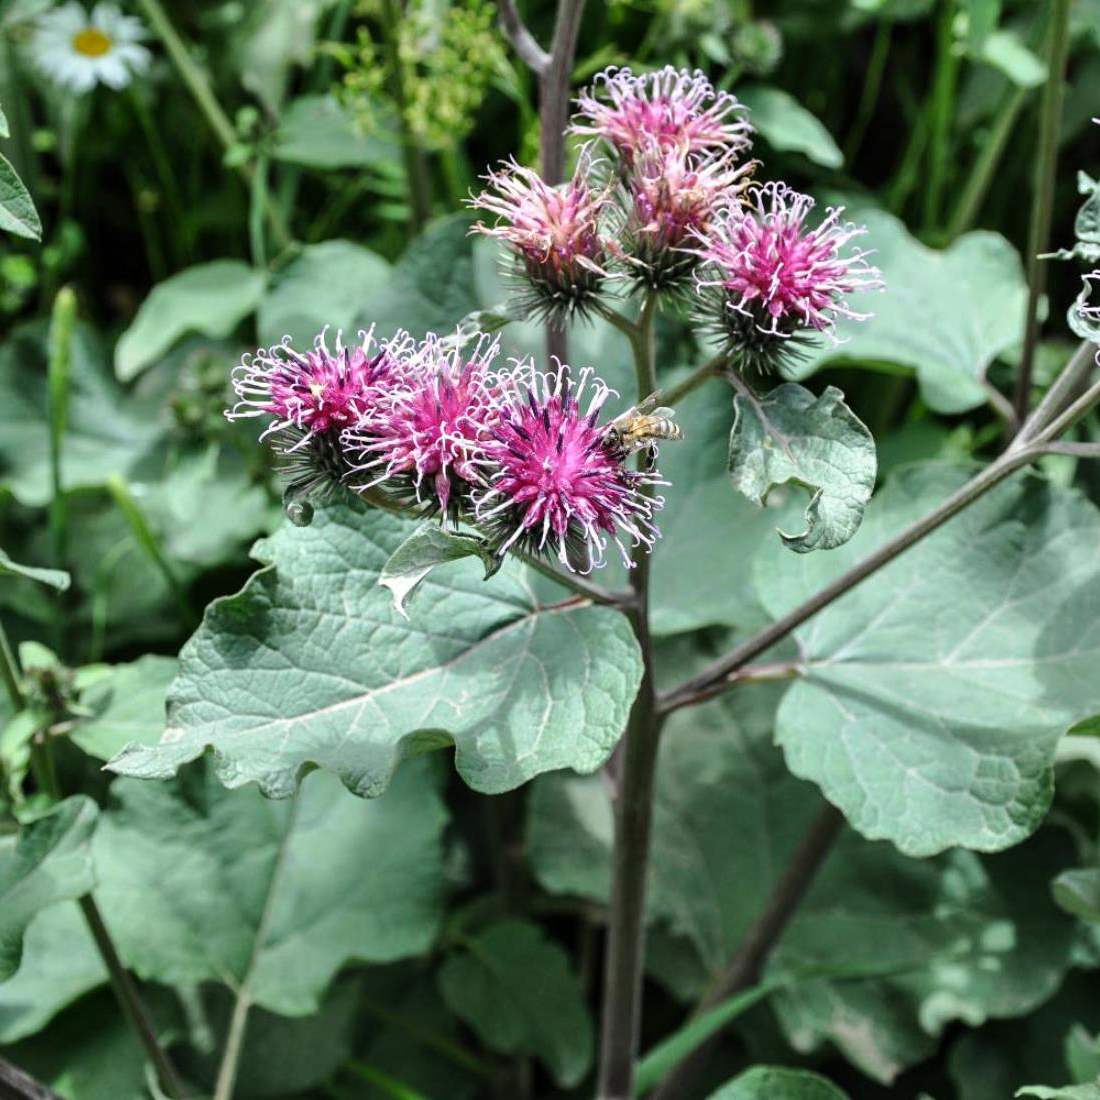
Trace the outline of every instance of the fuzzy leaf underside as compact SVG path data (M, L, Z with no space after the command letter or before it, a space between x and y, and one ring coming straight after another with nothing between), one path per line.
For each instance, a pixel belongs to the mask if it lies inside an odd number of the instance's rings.
M734 400L735 419L729 446L730 473L737 490L758 505L763 505L772 487L790 482L808 487L812 496L805 512L806 529L800 534L779 533L786 547L800 553L840 546L856 533L873 490L876 474L875 444L870 432L845 404L843 392L829 385L819 398L800 385L787 382L757 401L740 394Z

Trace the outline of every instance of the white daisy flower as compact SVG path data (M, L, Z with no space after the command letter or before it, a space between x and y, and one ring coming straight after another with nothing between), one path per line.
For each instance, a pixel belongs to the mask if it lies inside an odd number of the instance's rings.
M125 87L136 73L146 70L151 58L149 51L140 42L147 34L140 19L123 14L114 3L99 2L90 13L76 0L72 0L44 14L36 23L30 49L34 63L52 81L78 94L89 91L99 82L117 90Z

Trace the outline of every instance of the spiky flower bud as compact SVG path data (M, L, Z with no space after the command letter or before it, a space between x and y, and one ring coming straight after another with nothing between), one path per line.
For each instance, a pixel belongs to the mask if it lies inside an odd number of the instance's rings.
M614 148L625 167L630 168L635 157L655 144L666 149L678 149L688 154L737 153L750 146L751 127L742 114L744 108L732 94L716 91L703 72L680 70L670 65L656 72L636 75L628 68L610 67L595 76L592 86L577 97L577 119L570 128L574 134L602 138Z
M830 208L822 221L812 229L806 223L815 201L778 182L757 187L748 205L732 205L715 218L709 231L697 234L696 254L704 263L696 279L703 301L698 317L722 337L742 365L768 371L785 358L798 358L808 340L818 335L833 339L837 318L864 320L871 315L853 311L846 298L856 290L882 288L881 272L867 264L868 251L847 247L866 230L841 221L842 208Z
M621 236L622 249L632 267L634 283L658 291L683 290L699 260L691 245L709 232L712 219L745 189L756 163L736 164L733 152L702 162L678 146L670 148L654 143L637 153L623 179L625 215Z
M609 275L610 246L600 222L610 198L609 188L591 185L592 165L589 157L582 153L572 179L558 188L548 185L535 170L509 160L500 171L490 172L485 178L491 186L470 201L472 207L495 215L498 221L491 227L479 221L472 230L507 242L516 258L521 285L520 303L531 316L562 321L582 313L594 303Z

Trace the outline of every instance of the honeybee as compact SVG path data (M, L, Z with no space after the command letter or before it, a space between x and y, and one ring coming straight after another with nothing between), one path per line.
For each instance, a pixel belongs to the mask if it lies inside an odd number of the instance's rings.
M660 406L654 407L655 395L651 395L645 401L621 414L609 423L605 431L605 437L626 455L645 450L649 466L656 462L658 442L668 440L674 441L683 439L683 431L673 420L675 413L672 408Z

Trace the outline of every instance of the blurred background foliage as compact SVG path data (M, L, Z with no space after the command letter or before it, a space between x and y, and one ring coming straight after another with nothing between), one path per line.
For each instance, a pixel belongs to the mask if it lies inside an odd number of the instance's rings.
M269 840L255 791L225 792L196 769L159 795L98 769L125 742L159 737L175 656L209 600L234 592L254 569L248 545L281 523L278 488L264 450L224 417L229 367L258 342L308 341L323 325L442 331L504 297L493 246L468 238L464 202L488 165L508 155L533 163L538 153L536 83L499 33L489 0L174 0L163 7L191 58L182 70L156 36L152 68L121 91L69 96L26 62L26 46L45 1L0 0L0 100L11 130L1 147L33 195L43 224L42 241L0 239L0 544L12 559L69 570L72 587L56 594L26 575L0 576L0 609L51 718L76 731L58 762L67 786L97 796L109 827L97 830L106 917L133 949L155 1013L189 1078L209 1089L237 970L173 929L166 915L196 895L218 913L217 870L199 865L163 888L162 909L143 917L126 868L158 865L139 840L166 819L183 863L207 841L193 806L218 804L260 848ZM1026 243L1051 5L1031 0L591 0L580 33L574 88L609 64L699 66L751 107L763 178L783 178L866 221L889 287L865 331L806 364L815 388L835 382L876 435L882 476L919 459L966 461L996 453L1020 345ZM1092 1082L1100 1069L1096 871L1100 777L1091 729L1062 743L1056 808L1033 840L995 857L957 851L922 862L847 835L773 961L774 977L814 962L825 976L798 981L745 1013L730 1030L698 1095L755 1061L819 1069L856 1099L1003 1100L1020 1084ZM383 799L399 857L431 879L406 941L352 945L297 1001L284 990L259 999L242 1060L240 1095L427 1098L588 1096L610 823L599 780L546 776L494 808L436 767L414 767L422 794L403 788ZM764 687L693 713L667 747L660 799L644 1047L673 1030L727 959L819 802L814 788L789 776L771 742L776 697ZM670 460L669 545L656 563L655 626L672 667L685 669L767 615L743 564L774 537L775 520L734 497L724 471L729 405L698 394L682 410L689 440ZM21 970L0 988L0 1050L74 1100L124 1100L146 1094L140 1055L113 1007L99 966L63 901L30 925ZM1100 2L1073 0L1051 248L1074 246L1076 214L1100 167ZM1062 317L1078 292L1079 263L1050 264L1049 309L1036 372L1039 393L1075 346ZM67 418L48 386L48 327L61 287L76 292ZM572 358L616 379L630 370L621 337L596 324L572 334ZM682 317L661 317L661 373L671 378L701 350ZM10 723L0 744L6 821L18 810L27 763ZM1047 460L1047 476L1100 502L1098 475L1064 455ZM524 14L539 40L549 41L555 5L531 0ZM351 808L332 834L349 846L380 825L355 819ZM519 324L506 333L511 352L541 350L539 330ZM47 441L60 433L61 521ZM373 897L336 899L354 925ZM523 992L531 982L557 1007L550 1017ZM188 75L212 91L213 106L197 106ZM160 5L132 5L148 22Z

